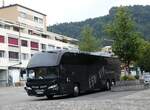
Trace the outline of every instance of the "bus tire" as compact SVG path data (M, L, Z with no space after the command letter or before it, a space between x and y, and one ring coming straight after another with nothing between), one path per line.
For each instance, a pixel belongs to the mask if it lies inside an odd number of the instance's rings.
M47 95L45 96L49 99L52 99L53 97L53 95Z
M80 91L79 87L76 83L73 88L73 96L76 97L79 95Z
M110 81L107 80L106 83L106 90L111 90L111 86Z

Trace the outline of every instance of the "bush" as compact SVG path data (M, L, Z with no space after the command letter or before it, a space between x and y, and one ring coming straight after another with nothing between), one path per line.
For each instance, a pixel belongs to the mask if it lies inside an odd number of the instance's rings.
M121 80L128 80L128 76L126 75L122 76L121 75Z
M129 82L131 80L136 80L136 78L134 76L130 75L128 77Z
M139 79L139 75L135 75L134 77L138 80Z
M134 80L138 79L134 77L136 76L128 75L129 76L125 75L121 77L121 80L125 81L127 80L131 81L129 80Z

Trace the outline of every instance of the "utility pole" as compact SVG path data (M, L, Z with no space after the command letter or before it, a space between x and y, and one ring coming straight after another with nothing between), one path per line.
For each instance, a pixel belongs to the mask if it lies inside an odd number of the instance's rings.
M18 22L19 24L19 63L22 64L21 61L21 26L20 22Z
M18 65L20 65L20 72L21 70L21 63L22 65L21 58L21 30L20 32L21 29L20 22L16 22L18 26L19 29L18 32L19 35L18 36L19 44L18 42L19 46L19 62L16 64L15 64L8 66L7 77L7 85L10 86L9 77L10 76L9 73L9 69ZM20 73L19 75L19 82L20 80Z
M5 5L5 0L1 1L3 2L2 5L3 8Z
M22 63L21 58L22 54L21 56L21 26L20 22L18 22L19 24L19 60L20 68L20 72L21 74L21 68ZM20 73L19 75L19 81L21 81L20 78L21 78L20 75L21 75Z

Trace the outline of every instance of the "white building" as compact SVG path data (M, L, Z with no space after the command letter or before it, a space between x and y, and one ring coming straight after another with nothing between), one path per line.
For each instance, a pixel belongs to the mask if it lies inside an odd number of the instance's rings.
M16 4L0 8L0 86L4 86L8 84L14 84L21 81L20 73L20 69L25 68L26 68L28 62L32 55L40 51L48 51L54 49L63 49L78 50L78 46L75 44L79 41L78 40L61 35L55 33L49 32L47 32L46 21L46 15L36 11L20 5Z

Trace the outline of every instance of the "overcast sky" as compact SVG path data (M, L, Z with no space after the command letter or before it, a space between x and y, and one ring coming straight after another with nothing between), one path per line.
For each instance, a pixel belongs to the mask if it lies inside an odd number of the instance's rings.
M107 15L109 11L110 8L114 6L127 5L150 5L150 0L5 0L5 5L16 4L14 3L20 4L38 11L43 13L47 15L47 25L52 25L58 23L80 21L90 18L98 17L100 16ZM2 7L2 1L4 0L0 0L0 4Z

